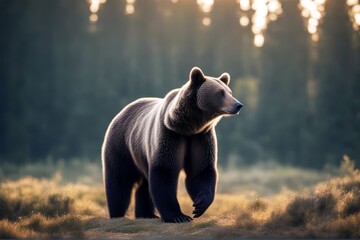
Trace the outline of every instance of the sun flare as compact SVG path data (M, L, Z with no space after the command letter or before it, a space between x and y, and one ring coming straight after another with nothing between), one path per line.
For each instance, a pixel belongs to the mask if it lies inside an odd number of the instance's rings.
M299 4L299 8L304 19L307 30L310 35L311 39L316 43L319 39L318 26L322 19L325 14L325 6L326 0L300 0Z
M254 45L257 47L261 47L264 45L265 39L264 33L267 28L268 24L273 21L277 20L278 16L282 14L282 8L281 3L277 0L237 0L240 8L240 15L239 22L242 27L247 27L250 23L251 18L251 30L254 35Z

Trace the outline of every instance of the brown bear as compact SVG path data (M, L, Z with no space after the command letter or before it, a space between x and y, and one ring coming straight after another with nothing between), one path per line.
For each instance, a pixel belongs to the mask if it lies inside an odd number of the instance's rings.
M177 198L177 189L179 173L184 170L186 177L185 183L187 191L193 202L194 212L194 218L201 216L214 200L217 178L217 144L215 126L223 116L237 114L243 105L233 97L229 87L230 75L224 72L219 78L205 76L199 68L195 67L190 72L189 81L179 89L172 90L163 98L141 98L127 105L112 121L107 130L102 148L103 175L109 212L111 218L124 216L129 205L132 189L137 186L135 197L135 217L140 218L156 218L155 212L155 206L164 222L187 222L193 219L182 213Z

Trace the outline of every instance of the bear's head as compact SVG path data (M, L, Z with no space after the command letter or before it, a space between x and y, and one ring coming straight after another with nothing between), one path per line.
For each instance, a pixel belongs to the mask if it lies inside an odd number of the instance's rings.
M195 67L190 71L189 81L180 89L176 89L168 94L171 103L170 103L166 111L164 122L167 128L181 134L188 135L197 134L201 132L206 132L212 129L223 116L237 114L242 106L240 102L232 96L232 92L228 86L230 82L230 74L224 73L218 78L206 76L203 73L199 68Z
M228 86L230 82L230 77L228 73L223 73L220 77L216 78L207 76L204 75L200 68L194 67L190 73L189 79L191 88L196 88L197 90L196 99L197 97L197 106L203 111L208 112L214 114L218 116L225 115L231 115L239 113L242 105L239 101L232 96L232 91Z

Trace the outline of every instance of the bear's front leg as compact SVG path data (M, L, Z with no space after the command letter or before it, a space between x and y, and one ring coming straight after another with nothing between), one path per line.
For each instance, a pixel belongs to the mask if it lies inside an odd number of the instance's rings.
M216 183L217 176L216 171L213 167L209 166L198 174L194 176L187 176L185 183L188 192L194 203L193 204L194 209L193 213L195 218L199 217L206 211L213 201L215 193Z
M153 166L150 170L150 188L152 197L156 207L158 210L164 222L173 222L177 223L186 222L191 222L192 218L182 213L177 199L177 188L179 172L180 170L169 168L165 166Z
M214 200L217 178L216 161L217 163L217 147L215 131L213 128L211 131L206 134L201 134L193 136L189 139L188 145L190 149L190 153L185 162L185 167L184 169L187 176L185 181L187 190L193 202L194 209L193 213L195 218L200 217L204 213Z

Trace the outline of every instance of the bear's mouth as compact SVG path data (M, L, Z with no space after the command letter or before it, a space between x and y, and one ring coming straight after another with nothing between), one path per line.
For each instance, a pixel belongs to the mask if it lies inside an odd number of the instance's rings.
M233 112L227 114L231 115L239 115L240 111L240 110L236 111Z
M230 116L239 115L240 111L241 110L237 111L223 111L222 115L226 117L226 116Z

